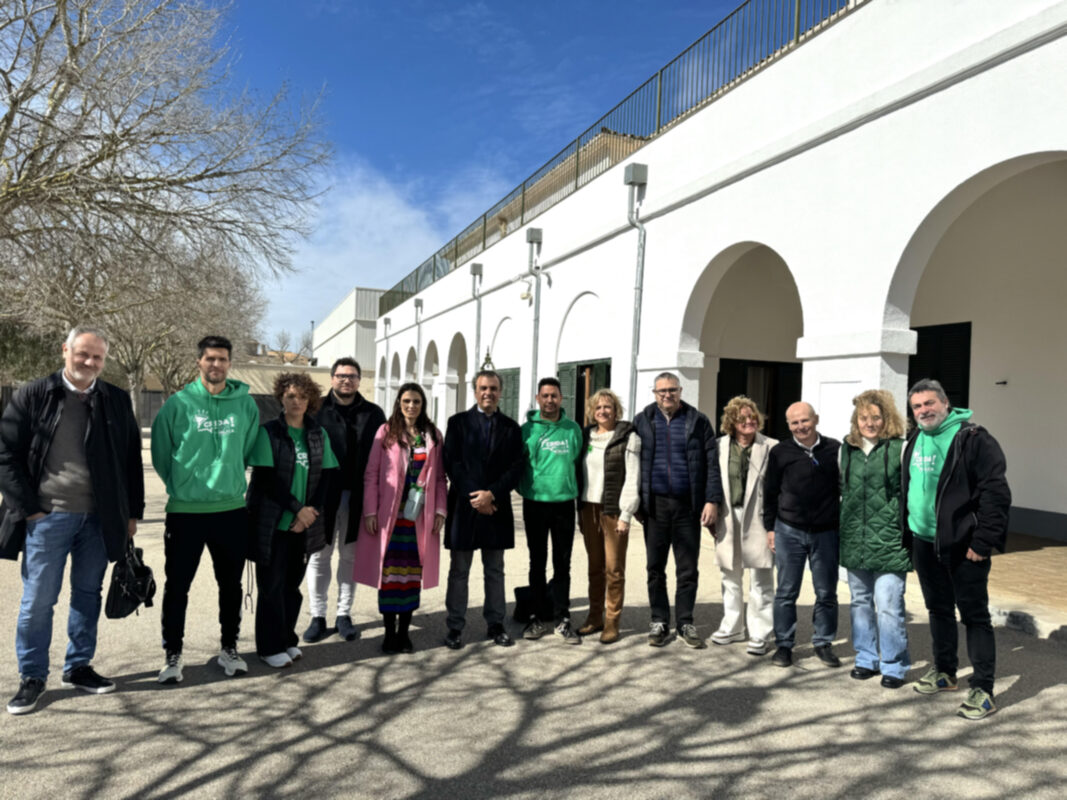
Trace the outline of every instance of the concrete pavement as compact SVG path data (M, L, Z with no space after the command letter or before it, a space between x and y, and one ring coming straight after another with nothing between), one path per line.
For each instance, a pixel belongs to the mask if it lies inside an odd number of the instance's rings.
M418 652L409 656L383 656L374 590L357 589L355 614L364 638L351 644L334 638L304 648L305 658L289 670L273 671L255 660L249 611L239 648L250 662L250 675L228 680L214 664L218 641L217 594L206 555L193 588L186 639L185 682L172 689L154 681L162 662L158 605L124 621L102 620L96 668L120 684L112 695L90 696L59 688L67 598L56 609L52 676L38 712L19 718L0 713L0 798L335 797L418 798L648 797L999 798L1062 797L1067 780L1067 651L1061 642L998 628L998 714L977 724L953 716L965 690L931 698L849 679L847 587L842 583L838 651L847 664L837 671L822 667L806 645L797 648L798 665L787 671L745 654L743 644L692 651L676 641L661 650L648 647L643 547L638 532L629 553L624 639L605 647L592 638L573 648L552 637L503 649L482 640L480 567L472 575L466 646L457 653L444 648L443 587L425 592L412 634ZM0 642L0 689L5 703L17 686L13 639L20 585L17 563L0 561ZM701 553L697 621L702 636L711 635L721 615L718 575L709 539ZM149 507L138 540L162 584L162 490L149 470ZM928 667L930 644L916 579L907 587L914 678ZM578 537L571 570L574 619L583 621L586 559ZM508 591L525 583L527 555L520 536L506 563ZM799 642L810 639L810 585L801 596Z

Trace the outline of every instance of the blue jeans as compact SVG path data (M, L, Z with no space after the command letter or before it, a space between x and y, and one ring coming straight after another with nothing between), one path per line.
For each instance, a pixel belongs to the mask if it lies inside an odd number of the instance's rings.
M850 608L853 646L856 651L855 666L880 671L882 675L903 679L911 665L908 647L904 598L907 573L864 570L848 570L848 580L851 596Z
M837 634L838 605L836 593L838 574L839 537L837 530L807 533L778 521L775 525L775 559L778 572L778 581L773 607L774 629L777 646L792 649L795 644L797 619L796 600L799 594L806 562L810 562L813 586L816 597L813 613L814 632L812 641L815 646L830 644Z
M20 674L24 677L47 678L54 608L58 599L68 553L71 558L70 580L71 592L67 631L68 639L64 671L89 664L95 654L99 613L101 609L102 584L108 564L107 552L97 515L55 511L34 522L28 522L21 571L24 587L17 621L16 652Z

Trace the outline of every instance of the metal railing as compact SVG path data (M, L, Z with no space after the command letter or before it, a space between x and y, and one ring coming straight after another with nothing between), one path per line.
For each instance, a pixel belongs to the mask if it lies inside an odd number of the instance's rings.
M677 56L433 255L379 298L379 315L383 315L547 210L672 126L741 81L810 38L851 7L861 4L867 0L747 0L686 50Z

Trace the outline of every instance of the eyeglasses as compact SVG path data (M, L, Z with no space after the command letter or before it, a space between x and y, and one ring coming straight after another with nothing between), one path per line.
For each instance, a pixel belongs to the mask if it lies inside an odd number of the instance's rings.
M356 381L360 380L360 375L353 373L346 373L344 374L338 373L333 376L334 380L343 381Z
M677 394L681 391L680 387L673 387L675 388L659 389L655 389L654 392L657 396L667 396Z

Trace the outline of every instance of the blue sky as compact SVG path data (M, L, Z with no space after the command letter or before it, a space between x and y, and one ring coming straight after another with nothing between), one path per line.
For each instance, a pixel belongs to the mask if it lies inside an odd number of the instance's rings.
M270 94L286 81L296 96L313 97L322 91L322 117L336 153L311 239L299 244L294 262L300 272L263 286L270 304L262 333L269 342L284 327L296 338L313 320L320 321L354 285L389 288L734 8L739 0L714 0L649 3L626 0L515 2L458 2L419 0L236 0L220 38L229 42L237 85Z

